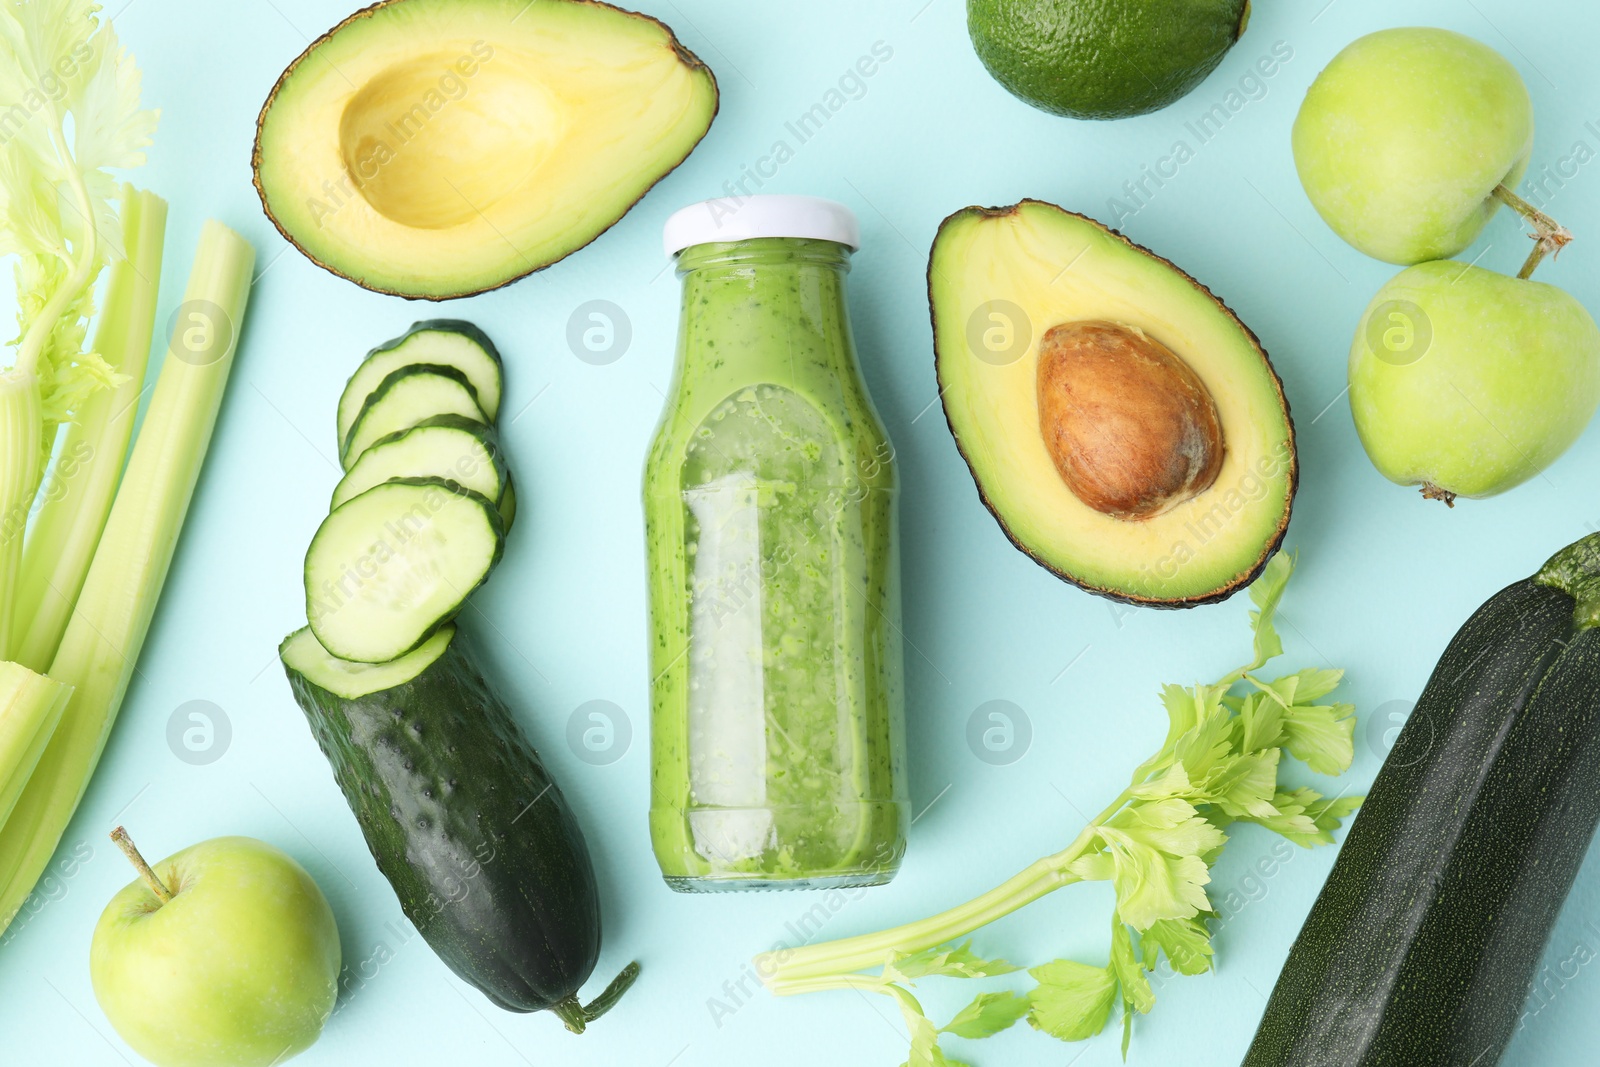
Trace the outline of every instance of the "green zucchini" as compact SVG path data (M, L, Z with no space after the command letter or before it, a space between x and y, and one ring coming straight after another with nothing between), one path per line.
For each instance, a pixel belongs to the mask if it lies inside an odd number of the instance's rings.
M441 629L413 652L388 664L357 664L331 657L308 628L288 636L278 650L294 695L330 765L379 867L394 889L404 912L443 962L502 1009L521 1012L551 1010L577 1032L616 1002L638 972L631 963L603 994L586 1007L576 997L597 963L601 941L600 905L591 860L575 815L523 735L506 704L485 679L462 633L452 626Z
M1511 585L1484 604L1451 640L1377 778L1278 980L1244 1067L1493 1067L1514 1032L1538 962L1600 818L1600 535L1591 535L1556 554L1535 577Z

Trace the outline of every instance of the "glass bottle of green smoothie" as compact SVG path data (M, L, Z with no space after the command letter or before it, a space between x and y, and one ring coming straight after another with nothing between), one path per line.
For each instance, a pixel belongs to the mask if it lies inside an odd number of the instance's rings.
M699 203L673 215L666 227L667 254L676 256L683 297L675 374L645 470L653 691L651 832L655 854L668 884L679 891L863 886L888 882L901 862L909 817L904 765L902 661L895 471L892 446L867 393L856 358L845 297L845 276L860 234L856 220L845 206L808 197L770 196Z

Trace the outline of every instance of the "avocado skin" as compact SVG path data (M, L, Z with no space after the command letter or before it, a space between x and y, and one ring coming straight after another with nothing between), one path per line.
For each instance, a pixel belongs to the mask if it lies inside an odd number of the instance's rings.
M1544 574L1509 585L1479 608L1449 643L1362 805L1326 883L1289 953L1243 1067L1376 1067L1430 1064L1494 1067L1516 1030L1543 952L1600 819L1600 629L1576 627L1573 596L1545 585Z
M501 698L486 681L460 629L440 657L409 682L354 699L338 697L286 666L290 685L381 870L393 888L405 914L444 963L503 1009L519 1012L543 1011L576 994L597 964L601 938L600 906L592 862L575 816Z
M977 55L992 76L1013 95L1044 111L1073 118L1103 120L1131 117L1162 109L1190 93L1218 65L1243 32L1249 14L1249 0L967 0L968 30Z

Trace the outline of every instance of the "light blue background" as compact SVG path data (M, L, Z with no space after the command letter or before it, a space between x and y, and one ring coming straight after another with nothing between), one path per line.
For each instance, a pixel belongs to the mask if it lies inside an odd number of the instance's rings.
M647 734L640 464L670 373L678 288L659 251L660 224L676 206L721 192L879 40L894 56L765 189L834 196L859 212L866 237L852 277L852 310L867 377L902 463L911 782L919 818L898 880L853 900L826 923L828 937L866 931L955 904L1065 844L1163 735L1158 684L1211 678L1240 661L1246 640L1244 600L1180 613L1119 609L1059 582L1011 548L979 501L937 407L924 282L926 251L939 220L958 207L1038 197L1111 220L1107 200L1184 138L1197 154L1122 228L1212 286L1260 335L1285 381L1300 433L1303 484L1289 538L1302 563L1283 610L1290 663L1342 666L1364 718L1349 787L1361 790L1379 766L1390 714L1415 697L1448 637L1476 604L1600 522L1600 431L1592 431L1545 475L1501 498L1447 509L1382 480L1362 455L1342 393L1350 333L1368 299L1394 271L1345 247L1317 218L1294 178L1287 131L1306 85L1339 48L1364 32L1398 23L1450 26L1500 48L1525 75L1540 120L1533 170L1556 165L1578 139L1600 149L1600 70L1592 61L1600 15L1587 0L1261 0L1245 39L1197 93L1161 114L1106 125L1064 121L1023 106L991 81L970 52L960 0L648 1L720 77L722 113L698 151L592 248L511 288L437 308L368 293L312 266L267 224L251 186L248 162L256 110L282 68L352 0L132 0L115 21L145 73L145 99L164 113L142 182L172 202L161 318L176 304L202 219L220 217L256 242L261 263L239 361L163 601L107 755L62 847L90 857L33 902L0 954L0 1059L9 1064L136 1062L95 1006L85 961L96 915L130 872L104 835L119 820L153 856L223 833L259 836L289 850L315 874L338 914L346 960L372 975L341 1007L305 1064L899 1064L906 1049L893 1005L846 992L779 1001L762 993L717 1024L707 1004L817 899L793 894L679 897L658 880L647 840ZM285 686L273 649L302 619L300 561L336 478L331 435L335 397L363 351L438 312L476 320L508 357L504 429L524 508L504 564L476 602L493 624L493 667L586 826L604 891L606 946L591 992L633 957L644 975L618 1010L579 1039L550 1017L501 1014L447 971L406 925ZM1160 983L1155 1014L1138 1021L1130 1064L1230 1065L1241 1059L1278 969L1335 854L1298 852L1266 878L1252 872L1275 839L1246 829L1216 867L1214 890L1249 901L1218 935L1218 972ZM1103 961L1109 896L1098 886L1073 888L983 932L980 948L1031 965L1063 954ZM1519 1036L1506 1062L1529 1066L1592 1058L1600 968L1578 967ZM1540 274L1600 308L1600 164L1589 164L1549 204L1580 241ZM985 1064L1118 1064L1116 1035L1068 1048L1023 1026L983 1045L949 1041L950 1053ZM1032 750L1010 767L980 763L964 741L968 716L992 699L1015 701L1032 720ZM595 698L617 703L632 720L632 748L608 767L582 763L564 741L571 711ZM565 340L573 309L595 298L620 304L632 322L632 347L608 367L580 362ZM191 767L167 747L168 718L191 699L224 708L234 736L218 762ZM1294 56L1211 142L1199 147L1183 126L1216 103L1280 40ZM1553 937L1552 964L1600 944L1600 866L1589 864ZM1465 258L1514 271L1528 244L1506 211ZM947 1017L974 989L950 982L922 989L934 1014Z

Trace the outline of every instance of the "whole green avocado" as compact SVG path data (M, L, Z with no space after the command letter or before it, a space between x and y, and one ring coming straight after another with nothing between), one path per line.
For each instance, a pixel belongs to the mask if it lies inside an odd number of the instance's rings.
M1082 119L1116 119L1158 111L1188 94L1215 68L1244 31L1249 19L1250 0L967 0L968 30L977 55L992 76L1013 95L1046 112Z

